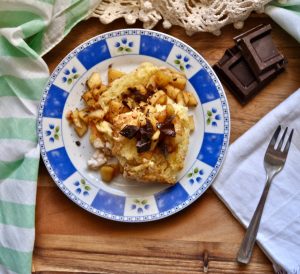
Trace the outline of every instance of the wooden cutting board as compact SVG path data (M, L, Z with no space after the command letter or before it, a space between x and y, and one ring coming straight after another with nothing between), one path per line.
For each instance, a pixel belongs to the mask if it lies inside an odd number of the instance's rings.
M243 273L260 274L273 273L272 267L270 262L256 245L251 263L247 266L238 265L235 261L235 257L245 231L210 188L200 199L183 211L166 219L150 223L138 224L119 223L103 219L87 212L77 206L65 196L56 186L41 162L39 171L36 216L36 239L33 257L33 273L184 273ZM268 18L264 15L254 14L246 21L244 31L261 23L271 23L273 28L273 37L280 50L287 56L289 64L286 70L247 105L243 107L234 99L230 93L226 90L231 112L231 143L240 136L266 114L286 98L300 86L300 47L298 43ZM233 37L241 32L230 26L224 27L222 35L218 37L205 33L199 33L189 38L181 28L174 27L166 31L159 25L156 30L165 32L182 40L200 52L210 64L214 64L223 54L225 49L233 45ZM108 31L128 27L123 20L119 20L109 25L101 25L97 19L93 18L78 24L64 40L44 57L51 72L64 56L75 47L86 40L98 34ZM132 27L143 27L139 22Z

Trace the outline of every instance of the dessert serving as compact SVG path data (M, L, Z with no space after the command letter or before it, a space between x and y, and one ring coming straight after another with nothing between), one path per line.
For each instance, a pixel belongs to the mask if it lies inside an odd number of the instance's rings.
M79 206L95 215L109 219L124 222L147 222L167 217L187 207L208 189L217 175L224 160L229 141L230 129L230 115L225 93L213 70L202 56L189 46L176 38L159 32L137 29L125 29L101 34L86 41L71 51L58 65L51 75L44 91L40 106L37 128L42 157L51 177L64 194Z
M108 70L108 85L104 84L99 72L92 72L86 83L86 89L81 96L86 106L82 109L72 109L67 114L67 118L79 137L89 133L89 140L95 151L87 163L88 167L99 171L103 181L110 182L119 172L126 178L144 182L157 182L171 184L175 184L177 180L177 174L183 168L185 159L188 149L190 133L194 130L194 123L193 116L188 114L188 108L193 108L199 103L193 94L185 90L187 78L184 74L169 68L158 67L148 62L143 62L133 71L127 74L110 66Z

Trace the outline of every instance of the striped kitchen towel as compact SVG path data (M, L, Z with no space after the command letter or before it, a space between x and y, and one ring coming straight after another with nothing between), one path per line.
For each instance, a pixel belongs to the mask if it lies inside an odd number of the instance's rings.
M269 15L274 21L284 29L300 43L300 0L273 0L272 2L265 7L265 13Z
M0 273L31 273L32 254L35 234L35 207L37 175L39 160L39 148L37 144L36 127L37 110L44 86L49 76L48 68L41 56L62 40L75 24L88 16L101 0L35 0L6 1L0 0L0 7Z

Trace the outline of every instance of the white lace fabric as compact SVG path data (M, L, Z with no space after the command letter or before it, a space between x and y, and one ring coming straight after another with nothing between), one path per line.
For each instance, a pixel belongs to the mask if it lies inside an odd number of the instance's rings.
M233 23L235 28L242 28L244 20L254 11L259 13L263 12L265 5L272 0L103 0L94 11L91 16L98 17L103 24L108 24L119 18L124 18L127 24L133 24L138 20L143 21L143 27L149 29L153 28L159 21L163 20L163 27L167 29L174 25L183 27L189 36L197 32L211 32L218 36L221 32L220 29L225 25Z

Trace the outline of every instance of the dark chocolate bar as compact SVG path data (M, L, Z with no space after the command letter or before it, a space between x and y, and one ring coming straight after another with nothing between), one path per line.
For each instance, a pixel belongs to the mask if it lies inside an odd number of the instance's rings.
M222 81L243 105L248 101L259 91L273 79L283 70L285 65L284 61L278 64L271 69L265 72L260 74L259 77L256 77L253 72L250 65L249 65L237 46L234 46L226 51L224 55L213 67L215 71Z
M250 67L256 77L260 77L261 74L267 71L277 69L276 68L280 62L280 65L286 62L284 56L279 52L272 39L271 32L272 29L270 25L260 25L234 38L234 40L240 49L242 54L246 60Z

